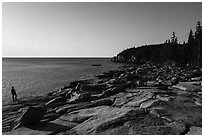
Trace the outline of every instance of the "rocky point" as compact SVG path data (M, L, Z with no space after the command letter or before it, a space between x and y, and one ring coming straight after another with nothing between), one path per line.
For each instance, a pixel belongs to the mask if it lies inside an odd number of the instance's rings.
M186 134L191 135L198 135L202 134L202 90L201 86L202 82L202 70L198 67L182 67L174 65L156 65L149 63L147 63L140 66L126 66L114 71L110 71L97 76L97 80L90 79L74 81L57 91L52 91L46 96L29 99L23 99L16 102L12 102L3 106L2 123L2 128L3 134L10 135L24 134L25 135L32 135L36 134L40 135L51 134L74 135L84 135L88 134L103 135L161 135L182 135Z

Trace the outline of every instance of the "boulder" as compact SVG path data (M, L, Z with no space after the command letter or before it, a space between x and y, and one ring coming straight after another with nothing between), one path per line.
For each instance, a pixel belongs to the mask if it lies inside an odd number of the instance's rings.
M192 71L191 76L192 77L201 77L202 76L202 72L201 69L196 69Z
M79 111L78 113L74 113L74 114L78 114L82 113L84 115L93 115L93 116L82 123L71 129L64 134L77 134L81 135L92 134L96 134L108 129L115 125L126 122L127 121L138 117L141 115L145 115L146 113L144 109L138 109L134 110L127 108L121 108L105 106L101 106L101 107L92 108L84 110Z
M142 79L137 81L136 80L137 86L145 86L146 84L146 80Z
M2 116L2 132L9 132L11 129L11 125L12 127L11 122L12 124L14 120L15 122L15 120L18 116L17 115L18 113L14 114L12 114L12 116L8 116L7 118L3 118ZM9 113L6 115L10 115Z
M175 85L179 83L179 78L177 77L172 77L171 80L172 85Z
M202 77L195 77L190 79L192 80L190 81L201 81L202 79Z
M81 123L90 118L92 116L81 115L71 114L67 114L69 115L64 115L59 118L59 120L72 122L77 123Z
M202 81L197 81L193 83L193 85L198 86L202 84Z
M69 99L70 98L71 98L73 90L70 90L70 91L66 93L65 97Z
M202 127L196 127L192 126L191 128L190 126L190 131L185 135L202 135Z
M136 96L132 93L125 93L127 94L123 94L122 96L117 97L114 103L115 106L123 106L121 105L125 104L130 101L133 97L134 96ZM130 91L130 90L129 89L129 91Z
M106 83L109 84L118 84L119 82L119 80L114 78L112 79L111 79Z
M179 135L183 134L186 130L186 125L184 123L176 122L172 122L167 124L172 130L172 133L175 134Z
M66 98L61 96L60 96L58 97L57 97L51 100L44 105L46 106L50 106L57 103L64 102L66 101Z
M81 101L88 101L90 99L91 95L91 94L87 92L85 93L76 93L76 92L72 95L75 95L69 99L68 102L71 103L75 103Z
M194 84L198 82L178 82L180 83L171 87L175 88L186 91L193 92L200 92L202 88L201 85L196 85Z
M160 85L172 86L172 85L171 81L167 80L164 80L160 82Z
M78 123L74 122L67 121L59 118L55 120L48 123L55 125L59 125L59 128L52 129L54 130L52 134L52 135L56 134L60 134L60 132L64 132L78 125Z
M16 103L26 106L33 106L42 105L49 101L50 100L51 100L55 97L46 95L44 96L40 96L32 97L26 98L28 97L22 98L20 98L20 99L16 101Z
M64 89L62 88L56 92L55 92L51 95L56 97L61 96L65 96L67 93L68 92L72 90L71 88Z
M4 133L7 135L52 135L62 132L66 131L76 126L78 124L76 123L71 122L67 121L63 121L58 119L57 120L47 123L41 123L33 125L30 125L26 127L21 127L15 130L13 130L10 132Z
M87 84L89 85L85 85L81 86L81 90L93 93L102 93L102 91L108 86L105 84Z
M128 83L127 78L123 77L119 80L119 83L117 84L127 84Z
M92 106L92 103L90 102L82 102L84 103L70 104L63 105L56 109L56 113L63 114L67 112L70 112L81 109L88 108Z
M73 111L66 114L62 115L59 119L66 121L81 123L93 116L97 115L98 111L100 111L101 108L105 108L100 106L98 107L86 108L78 110Z
M101 98L103 99L96 100L89 102L80 103L76 104L67 104L56 109L56 112L60 114L63 114L67 112L71 112L76 110L83 109L91 107L101 106L105 105L110 106L113 104L114 100L115 99L109 98Z
M161 101L170 101L170 97L167 96L157 95L156 98Z
M92 107L100 106L105 105L110 106L114 103L114 99L104 98L102 99L97 100L90 102L92 103Z
M164 90L169 90L168 86L169 87L170 86L161 84L157 87L157 89Z
M199 93L197 94L202 96L202 92L197 92Z
M131 107L139 107L141 103L146 101L152 98L153 97L153 93L151 92L146 92L149 90L143 90L145 91L141 91L138 96L135 96L131 101L124 105L124 106Z
M46 122L54 120L61 116L60 114L55 112L50 112L52 113L48 113L43 116L42 121L42 122Z
M155 107L152 107L150 108L155 110L160 117L162 117L164 116L173 121L185 124L186 125L201 126L202 124L202 111L201 106L196 106L191 96L179 95L180 96L176 96L175 99L168 101L163 101L158 103ZM161 108L163 109L160 109Z
M187 89L187 88L181 85L177 85L179 84L172 86L172 87L177 89L186 91Z
M201 106L202 106L202 101L200 100L196 100L195 103L196 105Z
M173 122L171 123L163 119L150 114L142 116L141 116L134 119L135 120L130 120L124 123L125 124L119 124L121 125L111 127L108 129L98 133L100 135L178 135L185 131L185 125L183 124Z
M141 102L140 108L147 108L149 107L154 103L159 101L155 99L151 99L146 101L142 103Z
M155 80L156 81L147 81L146 85L152 87L158 86L159 84L159 82Z
M110 88L106 90L103 92L101 97L110 96L116 94L116 93L125 92L125 87L123 86L120 86L116 87Z
M25 105L21 104L12 104L10 105L2 106L2 111L3 113L10 112L18 111L19 109L25 107Z
M46 109L42 107L27 107L19 118L14 121L14 129L16 129L21 126L25 126L33 124L37 124L40 123L40 122L44 115L46 111Z

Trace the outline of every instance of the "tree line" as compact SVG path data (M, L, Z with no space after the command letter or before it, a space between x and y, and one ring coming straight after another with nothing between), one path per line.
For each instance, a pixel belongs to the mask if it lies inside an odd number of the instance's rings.
M136 48L135 47L126 49L118 54L117 56L112 59L113 61L118 62L124 62L140 64L150 61L154 63L175 62L175 63L184 64L198 65L201 66L202 64L202 29L201 22L197 22L196 28L194 33L192 29L190 29L188 38L187 42L179 43L176 35L174 31L171 38L168 41L167 39L164 43L158 44L141 46Z

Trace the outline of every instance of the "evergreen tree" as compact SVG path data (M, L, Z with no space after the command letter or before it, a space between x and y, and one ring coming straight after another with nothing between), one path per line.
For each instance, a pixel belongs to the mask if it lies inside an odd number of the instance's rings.
M178 42L177 37L176 37L174 42L177 44Z
M193 32L191 28L190 30L188 39L188 43L191 44L193 43L194 39Z
M201 65L202 63L202 27L200 21L198 21L197 24L195 34L195 42L196 40L195 47L195 52L196 58L195 58L198 64Z
M173 32L173 34L171 38L171 42L173 43L177 43L177 38L175 34L175 32Z
M194 54L195 50L195 49L194 45L195 47L194 42L195 44L194 40L195 41L192 29L190 29L189 33L187 46L185 46L183 52L184 52L186 57L184 58L189 61L189 63L193 64L193 62L194 62L196 57L195 56L195 52Z

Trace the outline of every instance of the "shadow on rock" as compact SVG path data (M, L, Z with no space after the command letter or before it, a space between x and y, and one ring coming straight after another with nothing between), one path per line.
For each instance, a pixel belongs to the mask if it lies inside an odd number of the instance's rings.
M58 124L52 123L40 123L40 124L25 126L28 128L32 130L36 130L41 131L50 132L47 134L55 134L61 131L64 131L70 129L70 127L68 126Z

